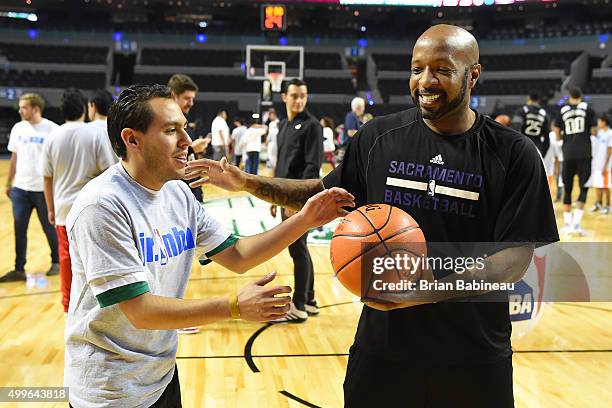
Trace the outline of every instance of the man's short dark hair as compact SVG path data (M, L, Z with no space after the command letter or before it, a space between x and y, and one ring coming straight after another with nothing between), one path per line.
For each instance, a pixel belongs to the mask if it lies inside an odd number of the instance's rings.
M240 123L240 125L244 125L245 124L245 120L241 117L236 117L233 122L235 123L236 122Z
M528 95L528 97L531 101L538 102L540 101L540 94L538 90L531 90Z
M607 114L603 113L601 113L598 119L603 121L604 122L609 126L610 122L609 121L609 116Z
M125 160L127 151L121 136L122 129L129 128L143 132L146 132L153 119L154 115L149 104L150 100L156 98L171 98L170 89L166 86L157 84L151 85L145 85L137 84L129 87L122 91L117 99L112 103L108 113L107 124L109 137L116 154Z
M572 86L568 88L569 94L569 96L575 99L581 98L582 96L582 92L580 88L578 87Z
M88 102L94 104L98 113L103 116L108 116L108 112L111 105L113 101L113 97L111 93L104 89L96 89L92 94Z
M198 92L198 88L197 84L193 81L191 77L181 74L175 74L170 78L168 82L168 86L170 90L174 92L177 97L186 91L191 91Z
M83 95L78 89L73 88L69 88L64 91L62 96L61 103L61 108L62 114L64 119L68 121L73 121L78 119L84 114L85 110L86 99Z
M307 86L305 82L303 80L296 78L292 78L294 79L283 81L283 82L281 90L281 93L286 94L290 86L293 85L300 87L301 86Z

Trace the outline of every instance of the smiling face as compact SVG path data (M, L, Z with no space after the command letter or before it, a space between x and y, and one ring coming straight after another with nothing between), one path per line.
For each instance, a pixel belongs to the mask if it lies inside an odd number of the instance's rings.
M412 100L419 109L423 117L433 122L446 119L450 116L469 110L469 100L471 88L475 85L480 73L480 66L477 62L478 55L469 33L465 32L466 36L458 28L449 26L435 26L423 34L416 43L413 52L411 67L410 87Z
M146 170L157 182L164 183L171 180L182 179L185 173L185 168L187 161L187 150L192 141L186 131L187 121L178 104L171 99L163 98L154 98L148 102L153 115L153 119L145 133L138 131L136 133L140 140L141 145L139 151Z

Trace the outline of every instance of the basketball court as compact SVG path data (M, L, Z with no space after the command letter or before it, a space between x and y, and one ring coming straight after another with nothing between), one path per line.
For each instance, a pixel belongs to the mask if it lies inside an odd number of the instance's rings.
M289 325L271 325L232 321L205 326L198 334L179 336L178 364L184 407L343 407L342 385L346 367L348 350L352 342L361 308L359 300L342 287L334 277L329 259L328 230L316 231L309 241L315 267L315 290L322 309L319 316L309 318L305 324ZM544 304L532 321L514 327L514 386L516 407L603 407L612 404L612 392L609 386L612 379L612 327L609 323L612 303L596 303L561 302ZM64 316L60 302L59 277L50 277L47 287L27 290L23 282L0 285L0 382L4 386L63 386ZM203 268L194 263L185 298L203 298L233 293L247 282L274 270L278 272L278 283L293 285L292 261L286 250L278 256L240 277L213 263ZM269 214L267 205L256 199L207 187L205 195L210 212L223 219L226 227L239 234L252 234L271 227L277 222ZM34 220L30 223L27 270L42 271L48 268L48 247L39 223ZM1 231L0 243L5 250L0 265L0 270L10 270L13 260L13 237L10 202L3 194L0 198ZM611 241L612 233L609 223L599 216L585 217L584 228L592 234L584 239L595 241ZM7 176L8 160L0 162L0 178ZM3 406L27 407L32 404L17 403ZM66 403L44 404L50 407L65 407ZM560 208L556 206L558 220Z

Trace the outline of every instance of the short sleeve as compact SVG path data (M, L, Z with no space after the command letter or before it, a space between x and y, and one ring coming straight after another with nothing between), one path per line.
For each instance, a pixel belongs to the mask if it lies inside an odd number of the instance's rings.
M196 206L197 216L197 232L196 245L200 250L199 252L203 254L199 259L201 264L207 263L209 258L229 247L235 244L238 238L231 234L214 218L208 215L203 207L193 198Z
M18 148L19 144L18 137L19 137L18 132L19 126L17 123L11 130L9 138L9 142L7 148L10 152L14 153L18 153Z
M512 148L511 157L507 171L502 198L502 205L494 229L494 238L496 242L534 242L537 246L558 241L559 239L551 196L545 171L542 161L535 145L526 139L517 139Z
M352 138L349 140L345 154L342 163L323 178L323 183L325 188L340 187L345 189L355 196L357 207L367 204L366 172L367 160L367 152L369 149L365 142L363 133L368 131L369 127L365 126Z
M149 291L149 287L142 259L128 221L118 211L114 211L101 204L91 204L81 210L68 231L71 256L74 264L80 265L84 271L85 277L98 301L101 307L109 306L132 298Z
M53 177L53 168L51 158L51 135L46 138L43 144L41 157L39 165L41 174L45 177Z

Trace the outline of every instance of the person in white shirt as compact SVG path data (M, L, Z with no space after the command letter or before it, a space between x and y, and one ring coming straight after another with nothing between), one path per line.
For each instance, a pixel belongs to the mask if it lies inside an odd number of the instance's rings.
M41 172L44 177L44 193L47 206L49 223L56 226L60 263L60 278L62 297L61 302L66 314L68 311L72 278L71 263L66 225L66 218L79 192L88 182L118 161L112 149L106 130L106 115L112 101L112 95L105 90L96 90L88 105L89 117L93 119L89 124L84 123L86 101L81 92L75 89L67 89L62 96L61 108L65 123L51 133L43 145L43 152L41 156Z
M229 128L227 124L227 114L225 110L220 110L212 123L211 128L212 138L211 143L214 152L213 156L214 160L219 160L228 154L229 136Z
M597 125L597 135L592 137L592 142L593 156L592 160L590 186L596 189L596 200L595 205L591 211L596 212L600 210L602 214L608 214L610 210L610 178L611 162L610 157L612 153L612 131L609 126L609 119L604 113L598 118Z
M278 126L280 121L279 121L277 113L273 108L268 111L268 124L267 147L267 167L273 169L276 167L278 151L277 137L279 130Z
M178 340L176 329L238 319L262 323L285 315L289 309L291 287L283 286L267 286L276 276L272 273L246 285L237 292L205 299L183 299L193 262L197 257L201 263L215 262L240 275L272 258L309 229L328 222L347 213L341 206L355 206L352 197L343 189L329 189L311 198L297 214L274 228L254 236L239 239L229 232L200 205L181 178L196 178L199 172L189 171L187 155L191 140L186 130L187 120L165 85L134 85L125 89L111 107L108 116L108 130L113 148L121 160L85 186L79 194L68 215L66 225L69 237L73 271L72 298L66 322L64 380L70 390L69 403L76 407L181 407L180 385L176 363Z
M7 282L26 281L25 269L27 248L27 234L31 213L35 209L47 239L51 253L51 268L47 271L47 275L59 275L59 260L57 236L55 230L46 217L48 212L43 193L43 179L38 164L40 160L44 141L52 131L59 127L55 123L42 117L45 105L44 99L40 95L33 93L26 93L19 99L19 113L22 120L13 126L10 135L8 149L11 153L11 159L5 192L11 198L14 223L15 245L15 268L0 278L0 283ZM30 274L28 281L28 286L35 284L35 274Z
M243 151L246 156L245 166L245 170L247 173L257 175L259 166L259 161L262 143L262 137L266 134L267 126L253 122L248 129L244 133L242 142L243 146Z
M325 159L325 161L331 164L334 169L336 166L334 154L335 150L334 137L334 123L332 119L325 116L321 118L320 123L323 129L323 148Z
M247 129L244 125L244 119L240 118L236 118L234 121L234 125L235 127L232 131L231 137L232 143L234 147L234 161L236 166L239 166L242 160L242 157L244 153L243 136Z

